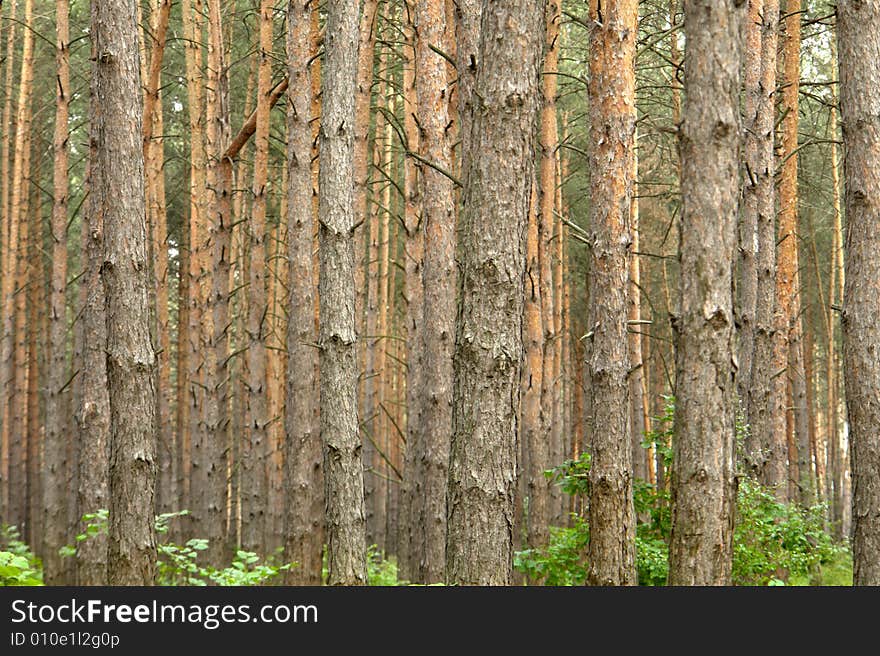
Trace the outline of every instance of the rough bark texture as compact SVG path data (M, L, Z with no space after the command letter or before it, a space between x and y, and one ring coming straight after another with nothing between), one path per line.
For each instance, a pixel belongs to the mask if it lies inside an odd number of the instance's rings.
M843 328L846 393L852 452L853 480L853 528L854 584L859 585L880 585L880 421L880 363L876 351L880 336L877 318L880 313L880 275L877 270L880 250L880 0L842 0L838 6L840 95L844 149L845 206L847 221Z
M248 231L249 249L248 300L246 329L248 344L246 356L246 431L242 442L240 468L241 484L241 546L246 550L259 551L263 544L266 521L267 487L265 464L268 453L268 411L266 381L266 324L267 320L266 259L266 188L268 177L269 122L270 116L269 95L271 91L272 5L268 0L261 2L260 37L260 62L258 71L254 171L252 192L253 198Z
M685 5L685 33L688 43L685 65L685 87L687 99L681 133L683 211L679 259L681 268L681 308L674 324L677 342L676 365L676 399L669 583L675 585L725 585L730 583L734 495L733 460L734 422L734 326L732 288L732 269L736 241L740 124L739 94L741 82L740 57L740 30L744 4L733 0L690 0Z
M286 502L285 560L301 563L290 571L286 581L290 585L320 585L322 573L323 523L323 481L321 469L322 454L318 421L318 385L314 374L318 366L317 334L314 310L317 301L312 256L315 225L313 213L311 163L312 141L309 122L311 106L311 77L308 64L311 50L310 35L311 0L291 0L288 5L287 57L289 78L287 123L288 127L287 165L288 169L287 215L290 294L288 312L287 350L288 354L287 395L285 411L286 453L284 490Z
M736 317L737 323L738 349L737 390L739 403L747 415L755 337L755 317L757 301L758 277L757 261L758 249L758 198L760 161L758 155L762 137L759 131L759 110L762 98L762 23L764 11L764 0L749 0L747 14L743 25L744 39L744 95L743 99L744 133L742 191L743 196L738 226L738 264Z
M423 325L420 336L423 345L422 402L420 424L415 443L420 493L414 500L413 515L417 537L412 555L419 562L414 581L430 583L444 580L446 537L446 492L452 419L453 347L456 308L455 227L455 194L452 180L435 168L422 165L420 172L422 206L421 225L424 235L424 304ZM443 0L419 0L416 9L416 70L417 112L420 127L419 144L420 155L441 169L452 171L452 144L447 131L449 122L449 87L446 62L433 48L441 49L446 28L445 6Z
M631 220L635 147L635 59L637 34L638 4L635 0L619 0L611 3L594 3L592 13L589 99L590 103L591 241L589 270L588 353L586 372L593 411L592 428L589 517L590 533L588 582L592 585L633 585L638 581L635 566L635 520L633 504L633 471L629 416L629 366L627 325L632 236Z
M346 0L329 0L322 88L323 102L320 134L319 215L320 278L319 291L320 313L320 371L321 431L324 447L324 460L329 583L333 585L361 585L366 581L366 548L363 470L357 411L357 337L355 321L355 266L353 236L355 209L353 201L353 148L358 47L358 6Z
M411 581L418 570L418 558L413 552L413 539L416 529L412 513L414 497L419 489L415 446L419 436L422 398L422 377L424 373L421 333L423 327L424 287L423 283L424 235L420 220L420 188L416 160L407 156L404 166L405 283L406 295L405 327L406 331L406 444L404 456L404 473L399 511L399 564L401 577ZM413 23L415 11L415 0L408 0L405 12L407 19L405 30L407 60L403 72L404 100L404 129L408 151L419 151L419 133L415 118L417 109L417 97L415 85L415 40Z
M750 429L745 449L748 469L763 482L778 480L780 467L784 467L784 452L773 451L773 410L771 406L774 375L773 352L776 265L775 146L775 104L779 8L779 0L764 0L761 31L760 80L755 110L755 130L758 141L751 173L754 178L757 246L756 265L757 273L754 337L754 353L747 400L747 413Z
M105 251L100 275L104 286L107 327L107 361L110 413L110 478L108 583L115 585L152 585L155 574L154 498L156 405L153 373L155 357L150 339L149 282L146 255L147 239L144 188L144 167L141 137L142 115L135 2L124 0L102 0L93 3L91 25L97 56L93 66L93 132L96 143L96 162L100 184L91 191L99 197L105 232Z
M483 3L479 53L473 97L473 125L469 134L463 134L463 161L467 162L461 219L459 304L454 357L453 430L449 473L447 551L447 582L476 585L509 584L511 575L517 447L517 421L520 403L520 374L522 355L523 280L526 263L525 241L531 187L539 94L539 74L543 35L543 3L538 0L501 0Z
M69 492L66 488L67 442L70 436L66 429L69 401L67 343L68 326L66 308L68 192L68 123L70 92L69 42L69 0L56 0L56 70L57 76L55 125L53 142L54 158L52 223L52 267L50 281L49 314L50 325L46 399L46 415L43 468L44 478L42 485L43 498L42 539L44 581L49 585L57 582L62 566L57 555L66 538L67 513L66 508Z
M19 270L20 250L26 239L21 235L26 233L26 214L30 149L34 55L33 0L26 0L24 5L21 47L21 65L15 113L16 132L14 141L10 199L10 204L4 216L7 228L5 238L6 250L2 281L3 325L2 346L0 350L0 385L3 391L0 401L1 417L0 440L7 448L7 506L4 518L7 523L21 526L24 519L23 494L25 488L22 425L20 411L20 380L16 380L15 361L19 334L16 330ZM22 362L21 370L27 369Z
M774 419L773 445L785 441L788 430L794 432L795 447L783 480L768 480L779 500L786 500L788 488L793 488L802 504L808 499L810 486L809 467L799 466L808 461L808 430L803 420L805 399L798 246L798 153L801 5L800 0L786 0L785 10L781 92L781 133L778 233L777 237L776 308L774 324L774 375L781 371L787 373L773 378L772 404ZM772 471L779 473L784 469L777 465Z
M230 261L230 229L231 161L222 155L230 138L229 85L223 36L221 5L220 0L208 0L208 46L207 133L206 148L208 159L208 224L211 237L210 246L213 272L208 307L210 311L210 352L206 357L206 435L202 453L203 475L201 479L204 489L200 491L198 511L201 519L201 535L208 539L207 562L220 565L225 549L227 510L227 450L229 418L228 344Z

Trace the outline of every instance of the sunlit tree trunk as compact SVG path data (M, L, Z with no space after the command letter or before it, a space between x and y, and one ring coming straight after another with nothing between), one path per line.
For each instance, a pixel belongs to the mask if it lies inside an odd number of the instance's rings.
M632 239L633 161L635 154L635 62L638 15L638 3L632 0L621 0L606 4L592 3L592 17L589 97L590 111L591 233L588 326L586 371L592 411L589 521L590 525L589 568L588 582L593 585L632 585L637 583L635 565L635 518L632 498L633 478L628 375L629 368L627 322Z

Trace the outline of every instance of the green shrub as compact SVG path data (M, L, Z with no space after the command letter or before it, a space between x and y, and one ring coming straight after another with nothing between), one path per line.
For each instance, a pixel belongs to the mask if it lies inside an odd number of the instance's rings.
M42 571L42 565L40 559L33 554L26 543L22 541L17 526L3 525L0 528L0 587L11 586L43 586Z

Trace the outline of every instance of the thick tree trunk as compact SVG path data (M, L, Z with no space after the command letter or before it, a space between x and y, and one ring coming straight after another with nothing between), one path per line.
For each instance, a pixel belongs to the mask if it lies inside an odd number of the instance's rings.
M685 33L688 43L685 65L685 89L687 97L681 133L683 211L680 250L681 283L680 312L674 323L677 343L676 364L676 398L669 583L675 585L726 585L730 583L735 482L733 476L735 415L733 283L732 268L735 254L739 164L741 66L741 24L744 4L735 0L689 0L685 5Z
M635 520L633 504L633 469L629 411L628 303L632 240L633 162L635 155L635 63L638 15L638 3L633 0L620 0L603 5L594 3L592 16L589 99L590 103L591 243L589 268L588 353L586 372L593 413L592 424L589 519L590 533L588 582L592 585L634 585L638 581L635 566Z
M92 190L100 203L105 232L105 249L100 275L104 286L107 327L107 362L110 414L110 498L108 582L115 585L150 585L154 581L156 556L154 522L155 440L156 410L154 379L155 356L150 339L149 289L144 184L144 164L141 138L142 120L135 3L125 0L99 0L92 4L92 32L97 56L93 65L92 116L102 116L91 127L96 144L96 162L100 184Z
M517 458L517 424L520 402L520 374L522 355L523 279L526 266L526 237L539 100L540 66L543 35L543 3L538 0L501 0L483 3L477 72L472 96L474 125L462 137L466 170L461 220L459 304L454 359L453 424L448 491L447 582L473 585L508 584L511 576Z
M311 160L312 140L309 122L311 117L310 32L311 0L290 0L288 8L287 58L289 76L287 122L288 143L287 156L288 177L287 204L288 252L290 293L288 313L285 427L286 441L284 494L286 502L285 559L300 563L287 575L286 582L291 585L320 585L322 578L323 519L323 480L321 468L322 454L318 421L319 389L315 375L318 365L317 333L314 312L317 300L312 257L315 222L313 214Z
M845 206L847 221L843 331L846 392L853 464L853 535L854 581L855 585L880 585L880 446L880 363L875 348L880 341L880 325L876 322L880 308L880 172L880 2L876 0L842 0L838 6L841 119L845 151L844 176L846 185Z
M320 135L319 214L320 281L319 288L320 316L320 369L321 433L324 445L324 460L329 581L330 585L356 585L366 583L366 547L363 470L357 408L357 337L355 317L355 265L353 235L355 212L353 154L358 48L358 6L346 0L328 0L328 20L325 35L325 60L322 85L323 102Z

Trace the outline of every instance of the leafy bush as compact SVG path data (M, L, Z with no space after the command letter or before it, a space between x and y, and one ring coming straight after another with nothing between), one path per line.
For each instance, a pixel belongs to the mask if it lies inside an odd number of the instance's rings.
M209 548L209 540L194 537L182 545L171 542L160 542L157 546L157 584L171 586L205 586L210 584L220 586L255 586L264 585L292 567L296 563L279 563L276 554L262 561L256 553L240 550L236 551L231 563L226 567L219 569L201 564L198 556ZM77 544L108 531L108 513L105 508L95 512L83 515L82 520L86 527L84 532L75 537ZM157 535L161 538L168 534L172 520L189 514L188 509L156 516L155 527ZM60 551L61 555L67 557L75 556L75 545L65 545Z
M845 547L836 545L824 529L824 505L803 509L794 504L781 504L754 479L746 478L740 481L737 495L732 570L732 580L735 585L835 584L848 586L852 578L851 554ZM531 582L549 585L579 585L585 582L588 570L586 555L589 539L589 528L586 518L574 516L572 528L551 528L549 544L542 548L525 550L515 553L514 567L525 574ZM639 585L665 585L668 575L668 546L671 534L671 500L669 492L638 479L634 485L634 509L639 519L635 541ZM569 460L546 473L566 494L586 496L589 492L590 455L585 454L576 460ZM673 397L665 397L664 415L656 418L655 429L646 433L643 448L654 448L663 460L668 473L672 463L672 442L675 405ZM740 418L737 423L736 442L740 447L748 432L748 427Z
M22 541L17 526L3 525L0 529L0 587L11 586L38 586L43 585L42 574L42 567L40 559L33 554L26 543Z
M737 501L737 515L734 534L733 580L736 585L762 585L785 582L792 575L815 578L819 574L821 565L829 563L836 558L841 550L824 530L824 506L817 505L807 509L778 502L771 493L751 478L744 478L740 483Z
M367 549L367 581L369 586L391 586L406 585L407 581L400 581L398 577L398 568L396 559L386 559L383 552L379 549L377 545L373 544Z

